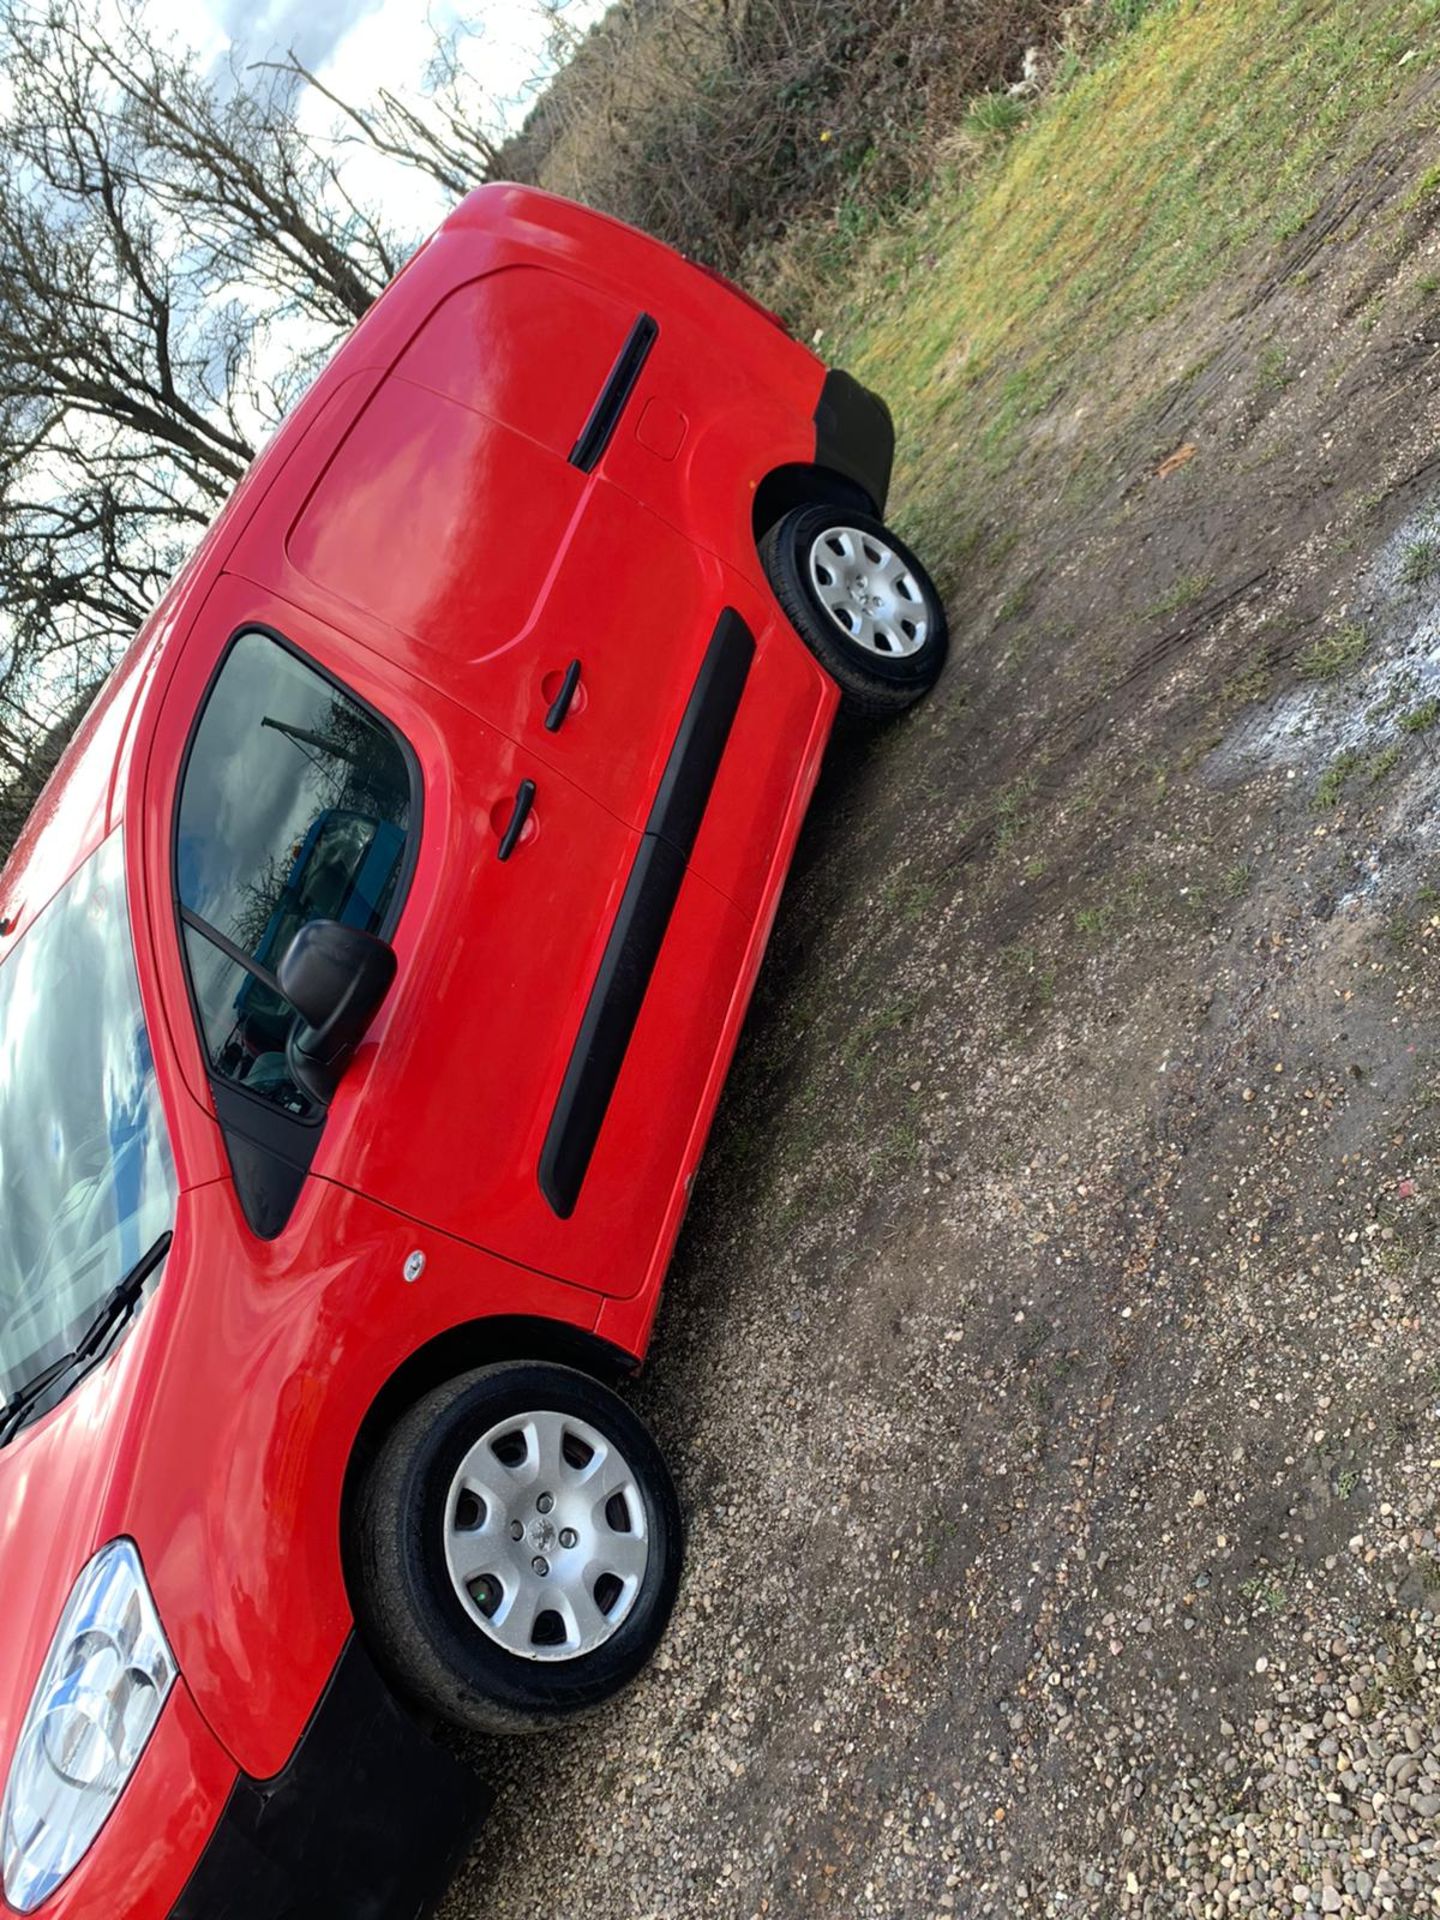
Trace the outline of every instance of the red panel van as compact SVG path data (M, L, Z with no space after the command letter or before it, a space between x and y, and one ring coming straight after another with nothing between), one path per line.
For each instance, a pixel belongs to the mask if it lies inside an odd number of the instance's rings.
M946 654L945 614L920 563L882 523L894 439L884 403L816 358L752 301L637 233L546 194L498 185L467 198L361 323L237 491L100 696L0 879L0 1795L0 1913L131 1920L409 1919L429 1909L484 1808L485 1792L429 1732L438 1718L493 1733L545 1726L607 1698L637 1673L663 1633L681 1569L681 1516L661 1454L614 1386L643 1360L659 1292L836 711L897 713L933 684Z

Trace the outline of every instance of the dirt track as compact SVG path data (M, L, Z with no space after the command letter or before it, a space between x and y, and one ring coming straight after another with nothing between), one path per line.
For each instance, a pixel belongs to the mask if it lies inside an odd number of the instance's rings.
M992 520L1019 535L953 593L954 665L933 702L891 734L838 746L808 833L637 1398L674 1457L693 1531L688 1583L659 1667L600 1720L549 1742L481 1756L502 1799L445 1920L685 1920L692 1916L1427 1912L1440 1900L1437 1475L1440 1464L1440 1334L1433 1309L1440 1174L1440 869L1434 801L1440 777L1440 248L1422 213L1395 202L1404 135L1371 169L1340 183L1306 231L1131 347L1139 406L1110 418L1062 396Z

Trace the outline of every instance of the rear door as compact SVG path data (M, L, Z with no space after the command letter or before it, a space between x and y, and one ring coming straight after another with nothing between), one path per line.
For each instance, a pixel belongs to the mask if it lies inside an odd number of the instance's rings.
M692 865L748 914L761 910L798 787L813 778L816 728L826 731L836 692L764 592L683 531L704 500L704 466L696 434L713 444L716 422L691 419L693 338L587 281L530 266L499 271L456 290L431 316L395 368L401 380L512 431L503 457L452 462L469 524L489 528L489 551L514 557L515 639L472 661L466 697L502 730L578 783L632 827L668 833L670 824L658 810L688 736L702 724L725 748L703 816L685 849ZM617 470L643 482L648 506L607 476ZM711 499L716 538L735 506ZM308 543L317 523L307 517L297 544ZM466 615L484 621L478 603Z
M365 410L289 525L263 515L235 563L250 571L259 548L285 596L352 625L419 677L468 705L631 827L644 828L727 595L722 564L603 479L594 464L604 450L591 422L631 428L646 401L645 315L595 287L541 268L510 267L459 288L435 311Z
M165 930L176 959L172 1012L194 1025L192 1090L217 1116L253 1229L280 1234L306 1180L331 1180L518 1262L604 1292L634 1291L665 1221L749 931L722 896L690 877L667 919L663 950L623 1048L563 1206L541 1177L588 1009L642 851L641 836L499 731L330 626L252 582L226 576L212 594L168 691L152 765L157 813L175 826L160 854L172 871L180 924ZM323 910L391 938L400 961L397 983L328 1111L306 1100L285 1066L289 1011L249 963L273 967L294 926ZM528 782L530 809L511 833Z

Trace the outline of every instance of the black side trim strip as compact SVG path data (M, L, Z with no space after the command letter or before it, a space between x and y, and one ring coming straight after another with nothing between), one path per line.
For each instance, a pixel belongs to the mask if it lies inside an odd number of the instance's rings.
M550 1207L562 1219L573 1214L664 940L703 815L719 769L755 651L754 638L738 614L726 608L717 625L679 729L585 1011L539 1160L539 1185Z
M668 842L646 834L640 847L590 996L541 1155L538 1174L542 1193L559 1218L572 1216L670 920L685 871L684 857Z
M614 434L658 334L658 324L649 314L641 313L636 320L569 456L569 462L587 474L596 466Z
M755 654L755 640L740 615L728 607L720 616L676 736L645 831L668 840L688 860L693 848Z

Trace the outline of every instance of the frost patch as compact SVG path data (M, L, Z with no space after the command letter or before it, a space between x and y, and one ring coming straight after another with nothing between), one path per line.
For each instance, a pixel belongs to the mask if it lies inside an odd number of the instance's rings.
M1423 745L1429 734L1440 744L1440 508L1430 505L1400 527L1376 554L1359 586L1350 617L1364 632L1368 643L1358 662L1331 679L1310 679L1258 711L1246 716L1205 761L1206 775L1218 785L1279 769L1319 778L1352 755L1356 772L1381 766L1388 751L1397 759L1409 744ZM1417 756L1433 786L1440 774L1434 752Z

